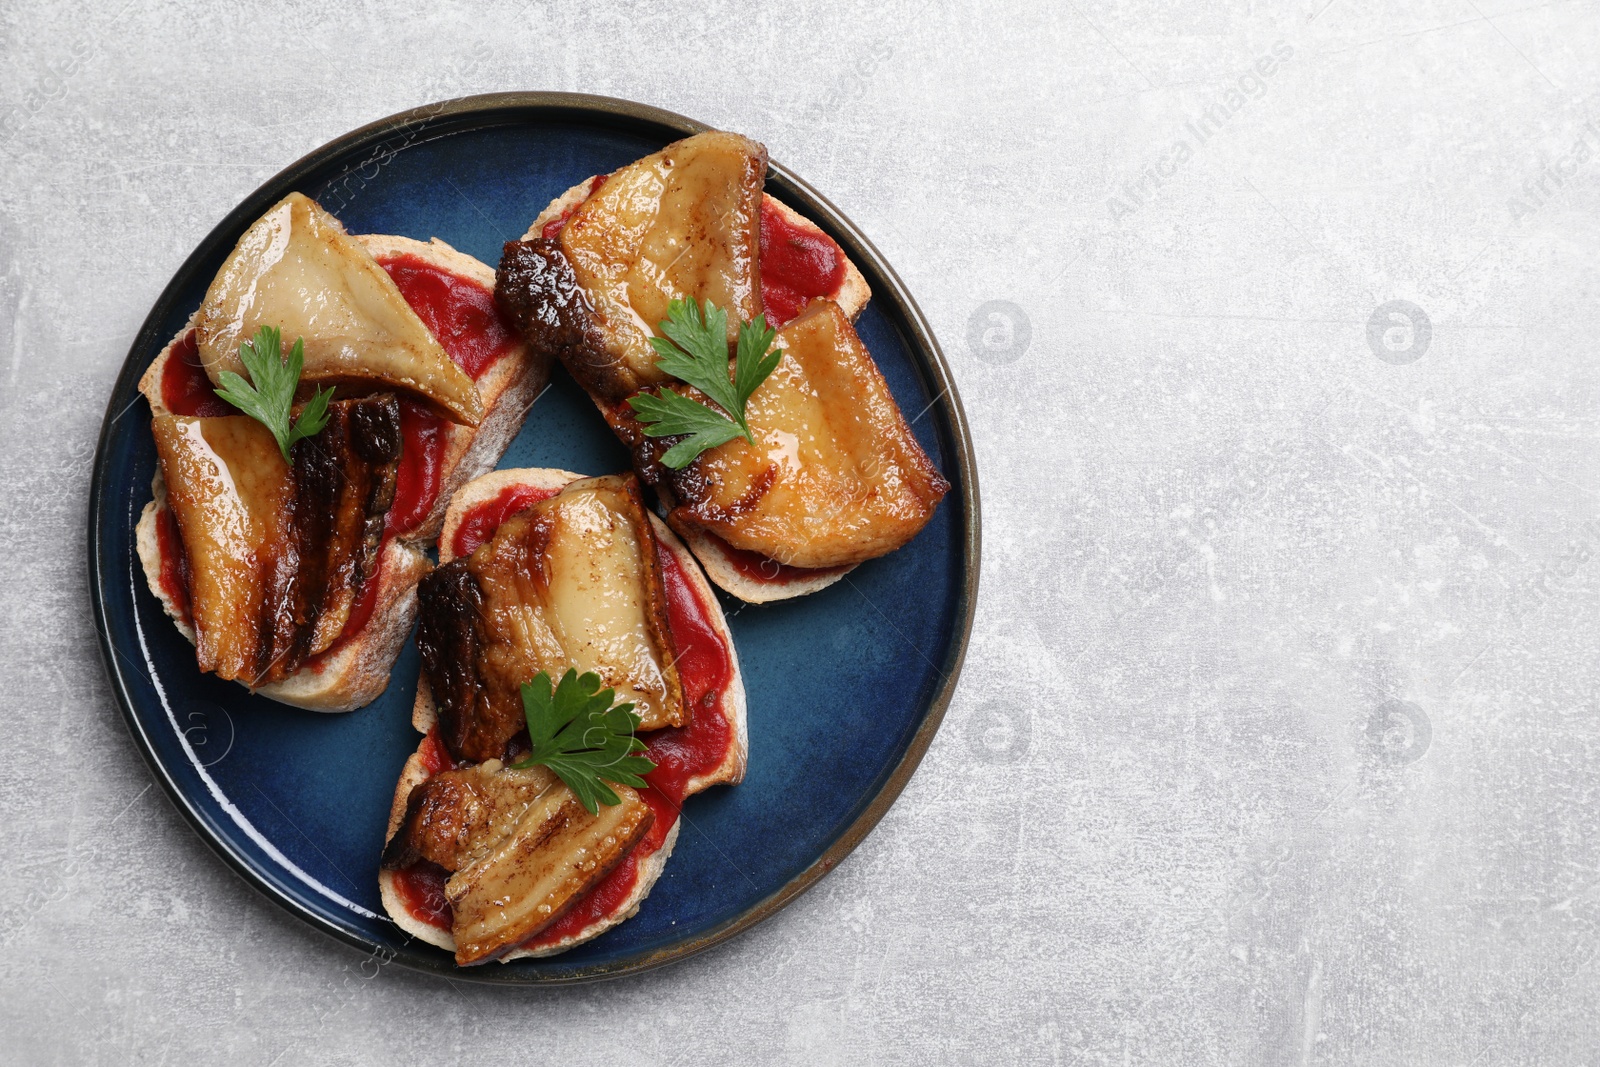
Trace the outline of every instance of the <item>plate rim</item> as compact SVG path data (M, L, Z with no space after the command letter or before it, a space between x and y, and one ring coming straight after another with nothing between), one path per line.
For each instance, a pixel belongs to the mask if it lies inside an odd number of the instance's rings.
M353 947L398 961L407 968L460 981L517 986L569 985L622 977L688 958L728 940L784 909L836 866L864 840L905 788L938 731L959 680L974 622L981 562L981 519L975 450L953 374L931 327L897 273L867 237L833 203L781 164L769 162L769 179L776 177L779 190L800 201L816 222L856 253L885 281L909 331L908 346L949 422L955 448L962 512L961 546L963 570L949 653L939 671L943 676L906 748L864 808L814 862L757 903L690 939L631 958L550 976L488 967L461 968L430 953L412 951L415 939L397 949L337 926L278 889L212 830L210 821L162 763L138 713L109 632L107 583L118 567L107 559L101 530L114 516L105 493L110 472L108 446L115 426L127 409L113 411L119 397L136 388L144 369L135 358L159 338L162 325L201 260L234 229L252 220L315 171L335 159L370 145L394 154L415 143L468 129L515 124L519 118L563 119L683 137L713 127L662 108L613 97L567 92L514 91L473 95L429 103L376 120L322 144L272 175L246 196L200 240L164 286L137 332L112 388L98 437L90 484L87 533L89 591L102 661L123 719L148 767L188 826L237 875L259 893L317 931ZM395 136L407 137L398 150L387 145Z

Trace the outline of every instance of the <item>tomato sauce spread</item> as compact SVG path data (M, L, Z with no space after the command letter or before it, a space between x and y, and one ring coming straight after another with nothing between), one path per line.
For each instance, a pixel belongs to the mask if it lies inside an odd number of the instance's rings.
M438 267L412 254L381 257L378 262L389 274L412 309L436 337L455 363L470 377L477 380L502 356L516 345L517 337L512 327L499 315L491 288Z
M159 583L164 594L173 604L183 622L192 623L188 586L187 559L177 525L175 514L169 507L158 510L156 526L158 552L160 559Z
M498 313L491 288L445 270L409 253L378 258L412 309L436 337L454 362L475 381L518 342L513 330ZM402 454L397 475L395 499L386 518L386 537L414 528L427 518L437 500L451 424L416 401L401 399Z
M690 781L720 767L734 739L734 727L717 705L732 680L732 664L728 646L712 622L713 606L706 603L676 554L658 544L670 626L677 649L680 680L693 712L689 726L654 731L644 737L650 759L658 765L646 778L650 786L640 794L657 816L647 834L599 884L559 918L520 947L534 949L552 945L613 914L637 886L641 864L662 847L677 818ZM449 874L432 865L420 864L395 873L394 881L402 901L415 919L448 930L452 916L442 888ZM533 500L518 504L510 489L478 506L486 517L501 514L508 518ZM434 774L450 761L434 733L424 743L424 764ZM493 527L483 523L466 543L458 531L457 548L492 537ZM461 531L476 516L469 512ZM430 748L441 755L429 757Z
M214 385L206 374L198 352L197 331L191 327L173 344L171 354L162 371L160 386L162 403L176 416L217 417L237 414L238 410L216 395Z
M781 214L771 201L764 198L760 213L760 269L763 306L769 325L778 328L790 321L815 297L835 297L846 276L846 259L840 247L830 238L819 231L798 226Z
M453 558L466 557L489 540L504 521L538 501L554 496L560 492L560 488L545 488L526 485L506 486L497 496L471 507L460 521L451 544Z
M782 584L795 581L843 573L848 567L802 568L783 564L757 552L735 548L714 535L706 534L717 542L719 548L735 571L745 578L762 583Z

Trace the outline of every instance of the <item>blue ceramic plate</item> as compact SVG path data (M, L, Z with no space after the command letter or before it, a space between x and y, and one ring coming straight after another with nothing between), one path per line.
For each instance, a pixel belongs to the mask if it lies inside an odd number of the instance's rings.
M677 849L638 916L585 945L553 958L457 969L448 954L404 935L382 912L375 878L396 774L419 740L409 721L419 659L408 644L381 699L351 714L324 715L279 705L197 671L193 652L149 592L134 553L134 523L149 498L156 458L137 378L197 307L211 278L244 229L291 189L320 200L352 231L439 238L491 265L552 198L586 176L611 170L705 127L675 114L605 98L560 94L499 94L432 105L357 130L295 163L252 194L200 244L165 289L137 336L111 398L96 458L89 523L91 587L107 669L135 740L177 806L225 861L274 901L330 935L420 969L501 983L569 982L623 974L682 958L745 929L793 899L852 850L898 795L933 736L956 681L971 622L978 572L978 497L970 445L950 374L922 317L888 265L838 210L774 163L766 189L827 229L863 271L875 295L857 326L920 440L953 487L928 527L905 549L864 565L822 593L759 608L724 599L748 686L751 763L742 786L714 788L687 801ZM628 469L628 456L560 368L500 465L554 467L598 474Z

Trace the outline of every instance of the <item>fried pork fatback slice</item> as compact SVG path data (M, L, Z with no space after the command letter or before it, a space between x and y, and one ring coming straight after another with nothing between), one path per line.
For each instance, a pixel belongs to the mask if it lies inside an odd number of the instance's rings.
M304 341L303 387L331 383L359 389L398 389L419 397L454 422L477 426L485 411L472 379L456 365L402 295L395 282L360 242L346 234L341 224L307 196L291 192L245 232L208 289L196 318L200 357L208 376L219 385L222 371L244 372L238 349L263 326L281 328L285 354L297 338Z
M615 867L651 826L655 814L634 789L616 784L619 805L602 805L591 815L566 786L544 767L517 769L494 761L435 775L411 790L404 822L385 851L385 869L400 869L423 858L453 873L444 888L452 908L457 964L467 965L495 958L538 933L556 919Z
M424 860L452 872L465 865L486 840L498 840L513 830L533 802L559 782L554 773L542 766L520 769L502 766L501 761L495 760L438 774L416 785L408 796L403 823L386 845L382 862L385 869L399 870Z
M674 501L668 520L678 527L708 531L734 547L758 553L792 567L817 568L853 565L900 548L920 531L949 487L907 426L877 366L837 304L819 299L778 333L776 343L785 353L772 375L754 392L745 411L757 444L738 439L706 451L679 472L665 467L658 459L677 438L648 438L627 408L613 409L611 423L633 448L637 467L648 479L667 489ZM702 394L679 382L673 388L704 402Z
M189 573L189 592L200 669L254 686L283 680L308 658L328 648L342 632L361 589L375 571L384 518L392 501L401 446L398 403L388 395L331 403L325 430L294 445L292 466L284 462L270 430L248 415L205 418L160 415L151 421L169 502L175 515Z
M519 687L543 669L557 679L569 668L598 674L619 700L633 702L643 730L686 725L689 713L679 681L656 545L635 477L622 475L576 481L501 524L493 538L470 555L442 566L419 585L421 621L417 638L426 678L439 710L442 737L456 758L476 761L503 757L508 742L525 726Z
M556 355L591 395L613 402L670 379L654 367L658 358L649 343L673 299L692 298L713 303L729 312L729 341L736 339L739 321L752 319L762 311L758 270L761 203L767 156L762 145L735 134L712 131L689 137L614 172L552 239L508 243L497 283L498 301L535 348Z

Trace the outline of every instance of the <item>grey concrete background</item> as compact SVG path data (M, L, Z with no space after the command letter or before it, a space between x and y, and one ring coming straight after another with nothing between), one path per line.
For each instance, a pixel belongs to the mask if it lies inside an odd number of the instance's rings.
M1510 0L1215 2L829 0L783 9L731 3L296 5L276 12L175 0L0 6L0 534L10 572L0 596L0 698L8 744L0 789L0 1061L20 1063L445 1063L503 1057L551 1063L1577 1064L1595 1061L1600 672L1596 672L1600 386L1593 350L1600 282L1600 25L1593 3ZM269 906L215 860L153 786L104 684L87 607L83 528L91 450L114 375L145 312L189 249L245 193L294 158L352 127L431 99L508 88L570 89L639 99L753 135L840 205L884 250L922 302L953 363L979 450L985 510L984 583L967 669L945 727L903 798L854 856L789 910L722 949L632 981L548 992L491 991L374 966Z

